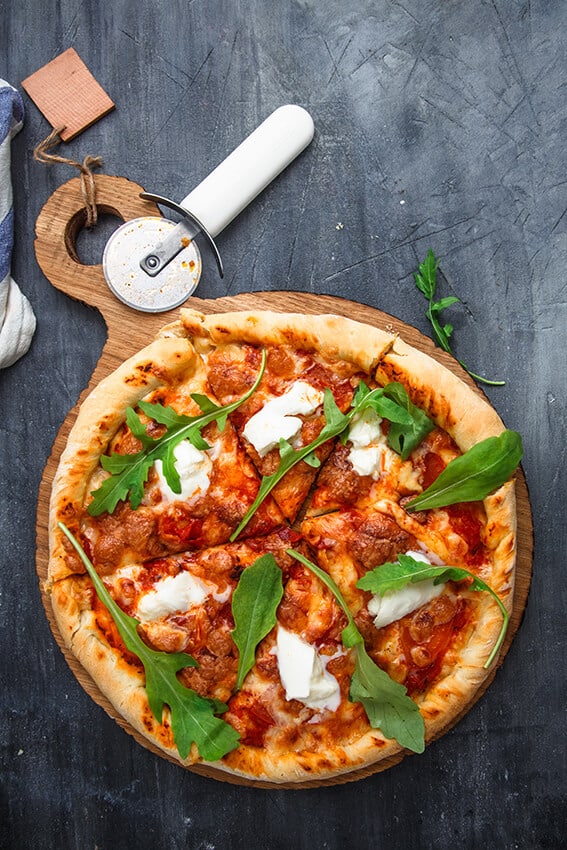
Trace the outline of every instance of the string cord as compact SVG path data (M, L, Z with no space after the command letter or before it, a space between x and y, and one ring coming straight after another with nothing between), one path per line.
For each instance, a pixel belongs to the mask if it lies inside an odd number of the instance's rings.
M103 162L101 157L86 155L82 163L72 159L49 152L61 142L60 135L64 127L54 129L34 150L34 159L39 162L47 164L58 163L66 164L76 168L80 171L82 197L85 203L86 217L86 227L90 229L97 225L98 215L96 200L96 186L93 173L93 169L102 167Z

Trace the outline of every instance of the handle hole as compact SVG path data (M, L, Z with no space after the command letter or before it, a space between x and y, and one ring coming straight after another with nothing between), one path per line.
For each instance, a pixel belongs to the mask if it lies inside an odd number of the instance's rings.
M65 234L65 243L70 256L81 265L92 266L101 264L106 243L117 227L123 224L124 220L118 211L107 206L97 205L98 217L96 226L91 229L86 229L86 210L81 210L72 217L67 226Z

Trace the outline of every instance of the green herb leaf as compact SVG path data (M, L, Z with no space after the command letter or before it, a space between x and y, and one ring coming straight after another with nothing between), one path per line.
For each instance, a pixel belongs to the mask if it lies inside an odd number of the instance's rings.
M440 319L441 311L461 301L455 296L448 296L436 301L434 300L436 291L437 279L437 273L439 261L435 256L433 250L429 249L424 262L418 264L418 271L414 273L414 279L417 287L429 301L429 307L425 313L431 324L434 338L436 342L442 349L451 354L450 338L453 332L453 326L449 324L442 325ZM505 381L490 380L482 377L469 370L463 362L459 360L460 365L476 380L485 384L495 386L503 386Z
M222 434L226 425L226 423L228 414L225 408L216 404L204 394L196 393L192 393L191 397L198 405L203 413L206 414L216 412L217 427ZM263 365L262 367L262 374L263 372ZM256 382L255 387L258 386Z
M367 653L364 644L357 644L356 649L356 664L351 681L350 694L351 701L362 703L372 727L381 729L386 738L395 738L400 745L420 754L425 748L423 719L416 703L408 697L404 686L396 682L384 671L376 665Z
M507 481L517 467L522 457L522 442L519 433L507 429L501 435L488 438L475 445L462 455L452 460L431 485L422 493L406 504L406 510L413 511L442 507L457 503L481 500Z
M415 281L418 288L430 301L434 298L436 289L436 277L439 261L435 256L431 248L429 249L424 262L418 265L418 271L414 275Z
M152 466L158 458L164 462L164 474L168 484L174 493L181 493L181 483L175 468L174 448L183 440L188 438L198 450L205 451L210 447L202 437L201 430L215 419L221 432L225 427L227 416L234 411L251 396L259 384L265 369L266 354L263 350L260 371L254 384L246 394L229 405L220 407L201 394L192 395L203 411L199 416L189 416L178 414L170 407L139 401L139 407L144 413L166 427L166 432L160 437L154 439L147 435L145 427L133 409L129 407L126 412L126 421L132 432L142 443L142 450L133 454L113 454L101 457L101 466L111 474L96 491L92 491L93 499L86 510L95 517L106 511L112 514L119 501L125 501L129 496L132 509L138 508L143 498L145 484Z
M406 460L412 452L435 426L423 411L412 403L404 386L396 382L392 382L381 388L369 389L364 382L360 382L353 401L352 409L347 415L352 422L353 417L371 407L379 417L389 420L388 441L389 446ZM349 438L346 431L344 442Z
M347 617L348 624L342 632L342 639L345 647L353 648L355 653L355 666L351 682L349 698L354 702L360 702L366 711L369 722L373 728L380 728L385 736L397 740L400 745L418 753L423 752L425 747L424 734L424 722L418 706L407 694L406 688L393 680L389 675L375 664L366 651L363 638L355 623L349 608L340 590L330 575L300 553L290 548L287 553L299 561L317 576L328 588Z
M283 595L282 573L273 555L269 553L260 557L242 573L232 598L232 609L235 625L232 636L239 651L239 660L235 690L240 689L246 676L254 664L257 646L276 624L276 610Z
M384 394L395 402L397 406L406 411L409 417L409 422L402 423L398 421L392 420L388 431L388 445L401 456L402 460L407 460L414 449L418 447L427 434L435 427L434 423L422 410L412 403L403 385L393 382L384 387Z
M137 631L139 621L123 612L110 595L91 562L76 539L63 523L57 524L76 549L92 581L99 599L111 615L127 649L138 657L144 666L148 701L153 714L159 723L163 722L163 710L166 705L170 708L173 737L180 756L186 758L193 742L197 746L200 756L207 761L216 761L238 746L239 736L235 729L216 715L227 708L218 701L206 699L181 684L176 675L182 668L199 666L191 656L185 653L169 653L153 650L142 640Z
M433 580L435 584L444 583L448 581L460 582L465 580L469 582L468 590L488 592L494 599L498 605L503 615L503 624L497 641L484 667L488 668L496 657L504 640L509 622L509 614L504 604L496 592L486 583L474 574L465 569L451 566L433 566L414 559L410 556L399 554L397 562L388 562L366 573L355 585L359 588L383 596L387 593L399 591L409 583L416 583L427 580Z

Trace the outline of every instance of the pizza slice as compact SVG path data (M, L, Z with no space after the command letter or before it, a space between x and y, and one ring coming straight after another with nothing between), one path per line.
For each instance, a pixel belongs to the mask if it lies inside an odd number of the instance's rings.
M186 727L197 743L200 739L199 726L218 722L216 733L226 735L226 724L219 723L227 701L235 691L239 654L232 637L234 622L231 601L242 573L263 555L270 555L282 571L294 564L285 550L300 543L298 534L288 529L282 529L260 538L118 566L110 572L98 575L111 602L103 601L90 575L71 574L54 582L51 588L53 609L62 638L120 715L153 744L179 758ZM179 699L179 690L177 682L182 687L180 700L183 704L183 730L176 738L172 716L176 700L165 701L167 709L154 711L157 695L163 696L164 688ZM161 665L163 658L180 659L176 674L167 685L167 669L162 665L157 688L148 678L146 647L151 654L149 667ZM184 756L189 764L206 757L211 742L206 735L201 748L195 745ZM141 641L134 648L121 628L121 617L128 617ZM233 729L228 735L233 747L237 743L238 735ZM113 603L119 612L110 610Z
M349 408L362 375L360 358L348 361L340 358L336 340L328 353L323 345L316 350L315 341L324 342L324 333L317 337L317 325L325 329L320 317L298 317L287 334L279 332L276 344L270 344L270 338L248 332L249 342L231 341L217 325L207 324L201 314L183 311L183 325L195 343L198 337L211 389L222 404L229 404L249 390L260 367L261 346L269 344L264 375L255 393L231 415L231 420L261 476L269 476L275 473L280 462L280 441L284 440L295 449L300 449L317 439L325 425L324 405L325 391L330 391L339 410L345 413ZM329 456L334 443L326 442L315 450L316 462L299 461L273 488L272 495L287 519L293 523L305 501L317 474L317 466ZM380 335L377 357L385 344L384 335ZM311 324L312 339L302 336ZM238 327L244 334L245 324ZM299 336L302 346L296 343Z
M502 614L489 594L480 594L470 590L475 578L489 585L505 606L510 607L513 589L506 552L508 544L487 520L487 513L498 512L498 506L480 502L461 504L411 515L396 501L383 500L372 507L350 508L305 519L301 529L305 540L314 551L318 563L336 582L348 603L371 658L396 681L401 683L420 705L425 718L435 721L441 700L449 696L457 707L465 698L464 681L453 681L455 670L477 667L479 674L490 654L502 625ZM457 567L456 575L463 580L438 583L431 579L413 584L408 577L406 584L382 595L365 590L364 578L386 564L402 562L404 557L429 567Z
M217 399L211 394L202 360L187 341L164 339L153 343L102 382L83 407L73 434L88 450L75 451L72 440L59 471L67 480L64 497L60 498L59 479L55 481L52 499L52 523L62 520L79 539L98 570L107 573L133 562L141 562L181 551L210 547L228 540L257 496L261 479ZM274 500L268 496L254 514L243 536L267 534L284 524L284 516ZM58 550L52 563L50 578L56 579L75 571L85 571L69 545ZM172 374L162 367L162 357L176 365L176 354L184 366Z

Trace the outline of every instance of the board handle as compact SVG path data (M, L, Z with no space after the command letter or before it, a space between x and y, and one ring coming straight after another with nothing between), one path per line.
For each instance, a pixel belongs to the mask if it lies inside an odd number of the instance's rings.
M36 238L34 244L37 261L44 274L53 286L71 297L94 307L99 305L99 292L106 296L108 289L101 264L82 264L76 250L76 239L86 223L86 213L80 178L76 177L61 185L49 198L43 207L36 221ZM154 204L140 198L142 187L125 178L106 175L94 175L96 204L99 215L112 215L124 221L143 216L160 216L159 208ZM105 297L100 299L102 305L108 301Z

